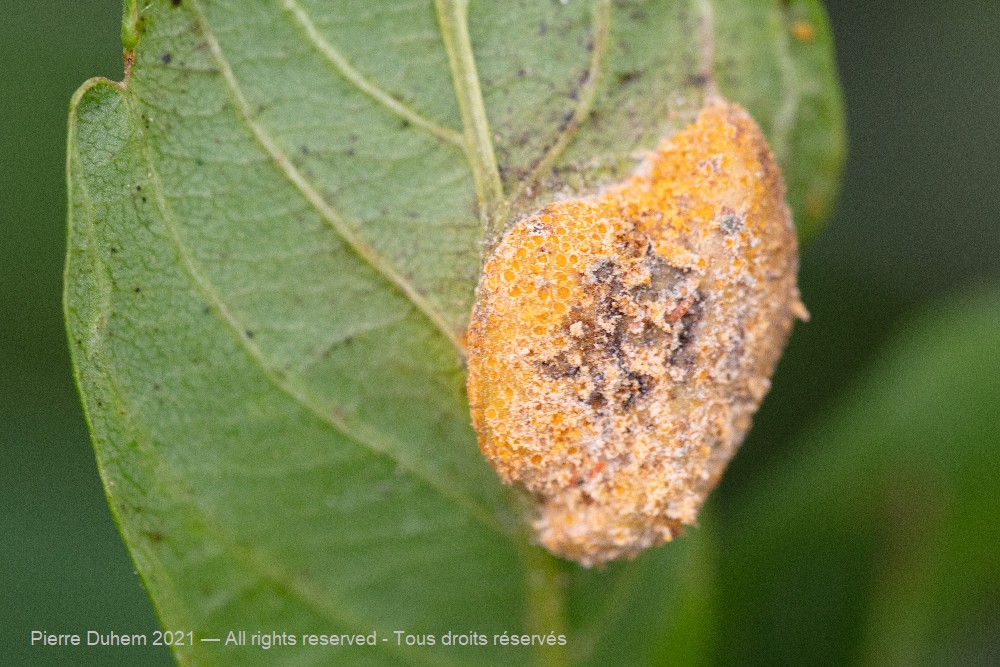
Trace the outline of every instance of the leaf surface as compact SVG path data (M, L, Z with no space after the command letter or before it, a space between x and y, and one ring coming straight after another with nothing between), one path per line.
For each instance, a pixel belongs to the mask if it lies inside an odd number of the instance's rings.
M275 648L289 664L325 664L339 658L357 664L499 664L517 661L608 663L634 614L647 614L669 633L698 624L682 611L712 586L698 535L602 573L550 560L525 540L519 501L501 485L478 453L465 399L461 339L473 297L483 240L519 215L559 196L599 187L628 172L660 139L693 118L704 96L706 56L724 93L748 106L770 134L794 190L791 198L803 230L814 229L829 207L839 169L842 123L826 23L818 3L669 2L459 3L275 0L164 0L126 7L124 30L132 70L123 84L94 79L78 91L71 108L69 146L70 217L66 309L71 348L109 502L165 626L223 638L229 630L295 632L300 646ZM181 662L242 665L273 658L274 652L197 642L174 648ZM301 633L379 633L375 648L302 648ZM567 632L573 645L564 649L493 646L493 634ZM491 645L475 649L442 648L439 637L447 632L481 632ZM656 654L658 638L642 633L629 640L637 660ZM395 631L438 636L435 647L408 646L396 640ZM814 40L792 42L791 21L802 19L817 28ZM703 572L682 584L681 571Z

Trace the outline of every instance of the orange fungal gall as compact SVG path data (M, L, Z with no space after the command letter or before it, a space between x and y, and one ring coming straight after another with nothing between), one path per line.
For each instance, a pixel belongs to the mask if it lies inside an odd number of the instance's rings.
M814 40L816 36L816 31L814 26L809 22L802 20L798 20L792 24L791 29L793 36L798 40L804 42L810 42Z
M485 263L468 334L468 395L480 448L505 482L521 484L538 499L533 525L539 541L552 552L592 567L667 541L691 523L748 430L796 318L806 317L796 285L798 258L795 232L784 196L784 180L760 130L742 107L717 100L705 106L694 123L668 140L631 176L597 196L554 203L511 226Z

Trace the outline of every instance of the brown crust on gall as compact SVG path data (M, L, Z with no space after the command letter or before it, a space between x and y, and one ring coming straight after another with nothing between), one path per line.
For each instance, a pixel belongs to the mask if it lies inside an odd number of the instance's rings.
M468 335L468 394L481 449L505 482L522 484L540 500L534 524L540 542L552 552L589 566L628 556L670 540L684 524L690 524L748 430L796 318L804 314L796 285L797 246L780 172L759 128L741 107L719 101L703 108L695 123L664 143L636 174L595 198L554 203L516 224L505 235L485 265Z

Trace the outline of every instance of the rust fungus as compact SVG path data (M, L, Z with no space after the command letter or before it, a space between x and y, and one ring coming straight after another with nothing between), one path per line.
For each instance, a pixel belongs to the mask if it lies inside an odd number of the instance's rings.
M538 540L552 552L591 567L669 541L686 524L694 524L698 511L747 432L796 318L807 317L796 286L797 246L780 171L758 126L740 106L716 100L702 109L695 123L665 142L635 174L596 197L554 203L515 224L501 240L484 267L468 337L469 366L468 393L480 447L505 482L521 484L539 499L534 524Z
M810 42L814 40L816 36L816 31L814 26L807 21L799 20L793 23L791 27L792 34L798 41L805 42Z

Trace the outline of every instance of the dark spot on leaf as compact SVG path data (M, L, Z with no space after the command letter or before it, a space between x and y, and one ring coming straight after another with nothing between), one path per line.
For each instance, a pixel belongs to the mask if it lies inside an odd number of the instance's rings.
M706 74L702 73L696 73L688 76L687 81L690 85L697 86L703 86L707 83L708 79Z
M300 150L303 155L307 155L309 154L309 150L308 146L304 145L300 147Z
M141 185L136 185L136 191L141 191L142 189Z
M143 531L144 535L148 538L150 542L155 543L161 543L164 539L164 535L157 531L148 531ZM179 2L179 0L175 0L175 2Z
M182 4L182 0L170 0L173 7L178 7Z
M526 70L522 67L518 68L516 72L516 76L519 78L523 78L526 74Z
M138 294L141 293L141 287L138 287L138 286L134 288L134 293Z
M618 75L618 82L622 85L626 85L634 82L641 76L640 71L632 70L627 72L623 72Z
M254 331L248 329L244 332L246 337L249 339L253 339L255 335Z
M169 52L165 53L161 56L161 62L165 65L167 65L171 63L172 59L172 55Z

